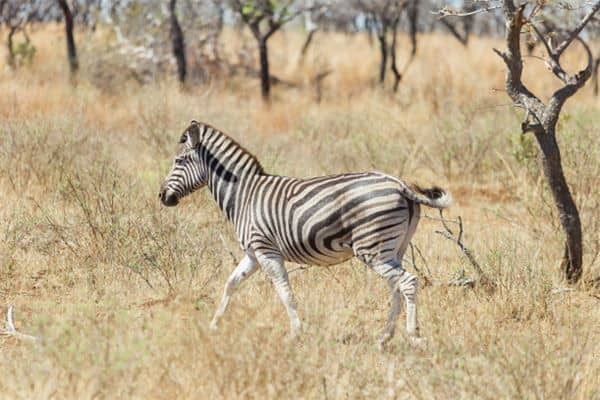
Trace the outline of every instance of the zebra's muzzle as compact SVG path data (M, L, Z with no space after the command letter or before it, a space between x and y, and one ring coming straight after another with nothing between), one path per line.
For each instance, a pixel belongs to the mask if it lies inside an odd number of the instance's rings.
M178 204L179 200L178 196L173 192L168 190L169 189L164 189L159 193L159 197L163 205L171 207L171 206L175 206Z

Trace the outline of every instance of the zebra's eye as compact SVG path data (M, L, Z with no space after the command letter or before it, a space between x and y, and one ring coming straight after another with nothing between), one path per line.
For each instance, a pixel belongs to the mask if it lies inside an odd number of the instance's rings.
M175 164L178 165L182 165L184 162L184 158L182 157L179 157L175 158Z
M179 141L180 144L182 144L186 142L187 140L187 133L184 133L181 137Z

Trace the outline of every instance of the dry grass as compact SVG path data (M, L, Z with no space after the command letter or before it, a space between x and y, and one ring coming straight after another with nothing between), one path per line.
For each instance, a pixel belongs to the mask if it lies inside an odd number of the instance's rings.
M17 329L42 337L38 344L0 337L0 398L419 398L553 398L600 399L600 298L597 290L583 285L555 294L552 289L565 286L560 277L561 237L549 194L536 166L534 144L518 132L519 121L504 95L491 89L503 87L503 67L490 48L501 43L475 39L468 50L442 36L424 36L418 55L396 95L373 86L378 52L363 38L318 33L310 58L299 68L296 58L301 38L289 32L275 37L272 44L273 72L289 80L302 81L324 65L335 72L326 80L324 101L316 105L309 83L298 89L275 88L273 106L267 109L259 103L257 82L218 82L182 91L171 80L144 87L129 85L108 93L87 83L84 70L77 88L69 86L60 30L44 29L33 35L38 49L36 64L15 73L2 69L0 81L0 309L15 304ZM216 336L206 330L233 262L228 251L240 256L232 231L206 193L195 194L174 210L160 207L155 194L168 168L181 130L194 117L226 130L255 153L270 172L301 176L375 168L424 184L437 183L452 190L457 203L448 216L463 215L467 242L499 289L490 296L483 291L436 285L423 288L420 298L422 329L429 342L425 349L413 349L400 333L384 353L374 345L389 308L387 286L355 260L333 268L296 271L290 274L306 329L299 342L286 342L287 316L265 276L257 273L236 296ZM566 173L580 207L585 231L585 279L600 275L600 188L599 104L588 87L568 103L559 126ZM443 284L469 266L454 245L435 233L440 223L424 218L415 237L434 281ZM527 60L529 83L544 94L556 83L536 59Z

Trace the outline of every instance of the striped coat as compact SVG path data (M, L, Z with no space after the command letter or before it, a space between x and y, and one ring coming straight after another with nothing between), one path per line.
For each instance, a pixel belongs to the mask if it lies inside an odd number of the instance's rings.
M450 195L436 187L424 190L381 172L350 173L305 179L268 175L255 157L224 133L206 124L193 121L180 138L181 148L159 194L162 202L168 206L176 206L181 198L204 186L208 186L218 206L233 224L245 256L227 282L222 300L211 326L215 328L235 289L260 266L269 274L289 314L293 335L300 325L292 292L283 261L326 266L339 263L355 256L388 281L392 292L392 307L381 343L392 337L400 305L400 295L404 295L407 305L407 329L410 335L418 335L416 308L417 279L401 267L402 257L419 221L420 205L443 208L450 204Z

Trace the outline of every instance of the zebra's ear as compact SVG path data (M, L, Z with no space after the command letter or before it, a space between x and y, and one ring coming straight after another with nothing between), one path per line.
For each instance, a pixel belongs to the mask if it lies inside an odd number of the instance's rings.
M192 146L196 146L200 141L200 125L197 121L193 120L192 120L190 125L187 130L188 136L190 143Z

